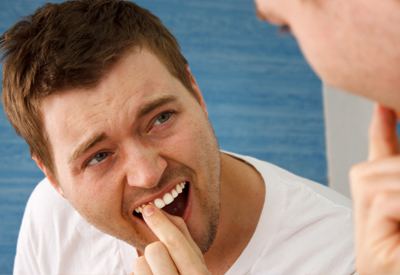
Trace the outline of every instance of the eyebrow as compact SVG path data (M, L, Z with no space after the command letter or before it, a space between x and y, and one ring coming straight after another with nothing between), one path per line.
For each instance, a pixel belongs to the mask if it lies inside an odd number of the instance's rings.
M104 133L97 134L87 140L80 145L78 147L74 152L69 159L68 163L70 164L73 162L83 154L98 143L108 138L108 136L103 132ZM176 96L168 95L169 96L164 96L153 101L145 105L139 112L139 113L136 118L138 119L146 115L155 109L170 102L178 100Z
M138 119L146 115L151 112L155 109L170 102L178 100L176 96L168 95L157 99L147 104L140 110L138 116L137 114L137 119Z
M73 162L83 154L95 145L100 142L108 138L108 136L104 133L100 133L102 134L97 134L81 144L78 147L74 152L69 159L68 163L72 163Z

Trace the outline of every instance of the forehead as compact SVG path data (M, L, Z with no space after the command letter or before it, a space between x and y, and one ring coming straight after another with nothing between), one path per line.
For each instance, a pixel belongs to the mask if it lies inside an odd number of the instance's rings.
M145 48L140 51L138 49L123 56L109 71L96 87L89 89L74 89L55 93L43 99L41 107L46 131L53 146L57 146L57 143L64 144L76 142L100 128L106 128L107 124L127 120L127 116L134 117L141 107L148 102L167 95L178 95L178 92L184 90L183 86L177 78L173 77L163 64L155 55Z
M46 114L53 111L61 106L68 108L76 106L76 103L89 106L95 102L98 104L102 101L109 105L119 100L125 100L129 97L150 94L151 91L161 90L162 86L176 85L176 79L169 72L161 61L150 51L145 48L142 49L136 48L124 55L113 65L108 73L101 80L98 85L93 88L81 88L59 91L44 98L41 103L41 108L46 119ZM74 98L76 102L72 102Z

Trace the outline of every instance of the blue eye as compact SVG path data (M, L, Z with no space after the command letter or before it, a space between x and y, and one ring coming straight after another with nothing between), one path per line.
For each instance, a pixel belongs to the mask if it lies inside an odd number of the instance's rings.
M98 163L104 160L104 159L110 154L106 152L102 152L97 154L86 164L89 165L93 165Z
M164 123L169 120L170 116L170 113L169 112L165 112L167 113L164 113L157 117L157 118L154 123L154 126Z

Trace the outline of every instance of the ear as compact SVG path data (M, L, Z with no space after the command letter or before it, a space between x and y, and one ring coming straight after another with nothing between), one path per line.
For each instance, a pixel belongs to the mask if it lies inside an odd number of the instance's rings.
M196 94L198 98L198 100L200 104L207 116L208 118L208 114L205 102L204 101L203 97L197 84L195 79L191 73L190 71L190 67L189 66L185 66L189 76L192 86L192 87Z
M44 166L40 158L38 158L36 154L33 154L32 157L35 161L38 166L44 173L47 178L51 184L55 189L62 197L66 198L66 197L59 184L54 178L47 168L47 167Z

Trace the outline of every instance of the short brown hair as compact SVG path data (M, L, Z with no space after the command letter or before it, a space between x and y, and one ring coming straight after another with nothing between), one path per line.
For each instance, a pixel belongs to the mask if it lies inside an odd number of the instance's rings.
M157 55L172 75L179 79L184 86L197 97L192 87L188 73L186 69L187 61L181 53L178 42L156 16L132 2L115 0L75 0L58 4L48 3L41 7L33 14L24 18L1 36L0 41L0 53L4 53L0 61L4 61L3 69L2 94L2 100L6 115L18 135L22 136L30 147L30 153L40 159L52 176L56 179L56 172L53 162L51 146L44 128L40 107L40 100L46 96L56 91L75 88L91 88L98 84L111 67L127 50L135 46L148 47L153 53Z

